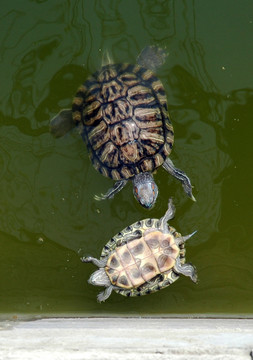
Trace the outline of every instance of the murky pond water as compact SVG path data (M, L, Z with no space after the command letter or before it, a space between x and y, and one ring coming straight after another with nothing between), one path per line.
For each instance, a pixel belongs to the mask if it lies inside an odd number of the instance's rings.
M0 309L2 317L20 314L107 314L136 315L211 314L215 315L238 314L253 315L253 234L252 140L253 122L253 79L252 72L253 4L251 0L232 2L227 0L197 1L122 0L22 1L13 0L2 5L0 25L0 67L1 77L0 100ZM53 139L48 130L49 121L60 109L69 107L76 89L90 73L100 66L103 50L108 49L116 62L134 62L140 50L148 44L157 44L169 50L168 62L157 72L167 91L170 113L175 132L175 144L171 157L178 167L185 170L192 180L197 203L193 202L186 197L180 184L160 168L155 176L160 191L156 206L150 211L141 208L132 195L130 184L110 201L96 202L92 195L106 191L113 183L95 171L90 162L83 142L75 131L60 139ZM200 282L196 285L183 276L171 287L149 296L129 299L114 293L103 305L96 302L96 296L100 289L87 284L87 280L95 266L81 263L80 256L88 254L98 257L103 246L114 234L135 221L148 217L159 218L164 214L169 196L173 196L177 210L175 218L169 223L184 234L199 230L187 245L186 258L197 267Z

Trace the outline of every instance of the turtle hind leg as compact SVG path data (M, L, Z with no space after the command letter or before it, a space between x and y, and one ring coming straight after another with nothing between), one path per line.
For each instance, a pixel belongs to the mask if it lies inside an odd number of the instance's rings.
M175 167L172 161L168 158L167 158L163 164L164 169L181 182L185 192L193 201L197 201L196 200L192 193L192 186L190 180L186 174L185 173L185 172Z
M159 47L155 45L151 46L146 46L141 52L137 59L137 62L139 65L151 70L154 71L159 67L164 64L165 61L168 54L164 49Z
M119 192L119 191L123 189L123 187L127 184L127 180L118 180L120 181L116 181L113 187L108 190L105 194L97 195L94 196L94 199L98 201L102 200L109 199L113 198L115 194Z
M196 283L197 281L197 275L196 270L194 266L188 263L184 264L181 264L180 259L179 257L178 257L174 266L174 270L179 274L182 274L191 278L192 281Z
M72 110L70 109L64 109L58 113L50 122L49 128L52 135L57 138L63 136L73 128L75 127L75 124L72 117Z

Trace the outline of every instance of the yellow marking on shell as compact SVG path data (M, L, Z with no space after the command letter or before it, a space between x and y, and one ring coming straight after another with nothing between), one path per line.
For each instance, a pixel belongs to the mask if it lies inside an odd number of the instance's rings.
M118 171L114 169L114 170L111 171L111 175L112 179L117 180L118 180L122 179L119 172Z
M93 113L93 112L101 107L101 103L97 100L94 100L94 98L92 98L92 103L85 107L85 114L89 115L88 116Z
M158 127L162 127L161 113L159 108L139 108L137 107L134 112L136 122L140 128Z
M166 128L168 131L172 131L173 132L174 131L172 123L167 120L165 123Z
M152 156L157 153L157 152L159 149L159 145L151 144L155 146L150 146L147 144L145 144L145 149L147 153L148 156Z
M119 83L114 80L111 81L103 84L101 91L101 95L103 99L107 102L111 102L114 101L120 97L125 96L126 92L125 90L124 92L124 85L123 87L118 84Z
M144 159L142 162L140 167L141 167L142 172L151 171L153 171L154 165L153 166L153 161L150 159Z
M160 134L156 132L143 129L142 130L140 133L140 139L146 140L150 140L154 142L154 143L163 144L164 142L164 138L163 134Z
M167 133L166 135L166 139L167 143L169 143L173 144L174 142L174 137L171 133Z
M83 112L83 116L85 125L90 126L91 126L95 123L94 122L102 118L102 107L101 107L99 102L94 102L94 103L84 108ZM93 113L97 108L98 108L97 112ZM99 107L100 105L100 109Z
M87 89L88 88L84 85L80 85L78 89L77 90L77 94L79 92L86 93Z
M154 101L154 98L151 89L141 85L139 84L133 87L128 90L128 94L127 98L130 103L135 106L135 105L144 104L148 105ZM148 95L150 96L145 96Z
M133 175L130 170L126 167L124 167L126 166L122 167L121 172L124 178L124 179L128 179L133 176Z
M153 119L142 119L145 121L142 121L138 119L134 118L134 120L139 128L141 129L158 128L162 126L162 121L158 120L154 121Z
M100 160L104 163L106 167L113 168L118 168L119 164L119 157L118 150L110 140L109 142L105 143L101 149L102 150L97 150L96 153ZM100 151L102 152L102 157L100 152Z
M156 167L157 167L161 166L164 162L164 160L162 156L161 157L161 153L160 155L159 153L155 155L154 159Z
M97 82L94 83L89 86L89 87L86 91L88 90L89 93L94 93L94 91L95 89L100 90L100 86L102 86Z
M127 72L123 73L123 74L119 76L118 77L118 81L120 81L124 87L126 91L127 91L129 87L131 87L139 83L139 81L135 74Z
M107 82L111 79L117 76L117 73L115 68L114 65L109 65L100 71L100 72L97 77L99 83L102 83Z
M157 79L156 81L152 82L152 88L153 88L155 92L159 92L160 90L164 91L164 89L163 85L161 81Z
M81 120L81 113L79 111L75 111L75 113L74 111L72 115L74 122L80 122Z
M171 152L171 149L168 143L166 141L163 148L163 151L167 157ZM173 145L173 140L169 141L172 142Z
M88 133L88 137L89 141L92 146L93 150L97 150L98 149L110 139L110 133L105 122L103 121L101 121L97 126L92 128L92 130Z
M109 257L107 261L107 265L106 265L108 268L115 269L119 271L120 271L121 267L120 257L119 259L117 252L114 251Z
M142 75L142 77L144 80L148 80L154 76L153 72L152 71L148 69L148 70L145 71Z
M139 85L139 84L135 86L130 88L128 91L128 95L131 96L142 94L150 94L152 93L150 89L147 87L143 85Z
M105 167L101 167L101 171L103 176L108 177L109 177L108 171Z
M132 70L133 73L137 73L141 68L141 66L137 64L135 64Z
M159 103L163 106L167 104L167 99L166 94L161 94L157 92L156 94L158 99Z
M73 101L73 105L74 104L78 106L80 106L83 102L83 98L81 97L74 97Z
M110 154L116 149L117 151L117 149L114 144L110 141L111 142L106 143L104 148L103 149L101 153L100 159L103 164L107 159L109 154Z
M97 100L99 105L100 103L97 99L97 96L93 94L88 94L85 99L85 103L87 104L88 103L91 105L89 106L95 107L97 102Z

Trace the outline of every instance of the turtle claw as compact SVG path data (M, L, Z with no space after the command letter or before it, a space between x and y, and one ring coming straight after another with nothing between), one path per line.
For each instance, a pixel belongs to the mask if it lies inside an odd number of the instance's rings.
M100 196L98 195L94 195L94 199L98 201L109 199L112 199L116 193L117 193L126 185L127 181L128 180L118 180L120 181L116 181L113 187L108 190L105 194L100 194Z
M192 201L196 202L197 201L195 197L194 198L193 193L190 198Z
M106 286L105 290L97 295L97 301L100 303L105 301L110 296L113 289L113 286L111 285L107 287Z
M191 182L189 178L184 171L181 170L175 167L171 159L167 158L163 164L164 169L173 176L181 182L184 190L185 192L192 201L196 202L196 200L192 193L192 187Z
M183 181L185 182L182 182L182 186L185 192L192 201L196 202L196 198L194 196L192 192L192 187L190 181L190 180L186 175L185 173L185 179Z
M91 257L87 256L89 257L81 257L80 260L85 263L91 262Z
M94 195L94 199L97 201L101 201L107 199L106 195L105 197L106 194L101 194L100 196L98 195Z

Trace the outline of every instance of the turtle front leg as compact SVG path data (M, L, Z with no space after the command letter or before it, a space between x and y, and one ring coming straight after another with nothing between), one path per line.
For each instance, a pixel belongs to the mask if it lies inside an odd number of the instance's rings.
M94 257L89 256L87 257L83 257L82 256L81 261L86 263L91 262L98 267L101 268L105 267L105 266L107 262L107 258L99 259L94 258Z
M197 201L196 200L192 193L192 186L190 180L186 174L185 173L185 172L175 167L172 161L168 158L167 158L163 164L164 169L181 182L185 192L193 201Z
M72 117L72 110L70 109L64 109L58 113L50 122L50 126L49 126L51 134L56 138L61 137L63 136L73 128L75 127L75 124Z
M113 198L115 194L119 192L119 191L123 189L123 187L127 184L127 180L118 180L120 181L116 181L113 187L108 190L105 194L97 195L94 196L94 199L98 201L102 200L109 199Z

